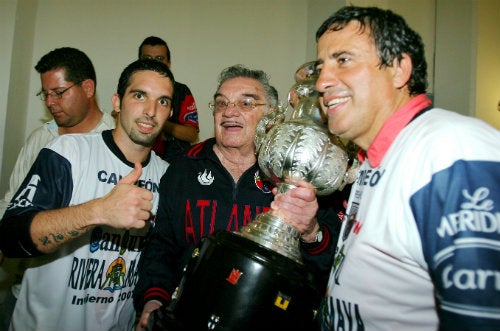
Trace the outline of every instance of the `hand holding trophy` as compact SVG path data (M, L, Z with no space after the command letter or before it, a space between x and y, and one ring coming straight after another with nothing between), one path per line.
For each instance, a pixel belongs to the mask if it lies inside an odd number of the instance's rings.
M304 180L313 184L317 190L317 195L326 195L346 185L346 172L348 160L347 154L343 145L337 138L329 133L318 102L318 93L315 88L317 73L314 62L309 62L302 65L295 74L296 83L290 91L298 101L288 121L284 121L283 110L279 109L268 115L259 123L255 140L259 166L264 175L278 186L278 192L283 193L294 187L293 182L297 180ZM300 263L301 259L299 247L300 233L295 228L269 212L258 215L255 220L242 229L241 235Z

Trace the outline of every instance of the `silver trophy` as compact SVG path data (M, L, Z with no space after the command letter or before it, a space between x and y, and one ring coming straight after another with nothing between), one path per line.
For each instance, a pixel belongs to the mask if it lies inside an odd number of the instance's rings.
M287 121L285 114L286 108L280 105L278 109L266 116L259 122L255 139L256 151L260 168L264 175L278 186L278 192L283 193L294 187L294 180L304 180L310 182L317 188L317 195L327 195L344 186L348 179L347 173L348 157L345 147L339 139L328 132L325 120L318 101L318 93L315 88L315 84L318 77L314 62L306 62L295 73L296 82L290 91L289 98L289 103L295 105L290 117ZM299 246L300 234L295 228L269 212L258 214L256 219L243 228L239 234L300 263L302 262Z

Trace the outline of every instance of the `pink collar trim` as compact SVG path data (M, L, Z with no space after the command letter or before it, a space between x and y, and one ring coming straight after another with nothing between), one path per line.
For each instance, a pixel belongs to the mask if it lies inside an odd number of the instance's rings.
M397 136L403 129L414 117L418 113L433 104L424 93L412 98L412 99L401 108L398 110L385 122L366 152L362 151L358 154L358 158L363 162L367 156L371 166L372 167L378 167L380 164L387 151Z

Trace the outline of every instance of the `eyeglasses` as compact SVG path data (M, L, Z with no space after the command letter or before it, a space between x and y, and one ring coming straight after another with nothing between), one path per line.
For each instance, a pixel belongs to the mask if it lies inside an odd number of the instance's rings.
M217 112L224 112L231 105L243 112L249 112L253 110L258 106L268 105L265 103L257 103L251 98L245 98L239 99L233 102L229 101L230 100L223 98L225 99L217 99L213 102L210 102L209 105L210 110Z
M64 93L73 87L80 84L81 83L76 83L62 90L53 90L48 92L43 90L42 90L36 94L42 101L46 101L49 96L50 96L55 99L61 99Z

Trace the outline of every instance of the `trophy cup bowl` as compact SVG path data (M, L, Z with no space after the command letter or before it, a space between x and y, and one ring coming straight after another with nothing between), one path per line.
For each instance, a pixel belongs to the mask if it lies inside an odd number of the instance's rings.
M260 214L239 232L220 231L202 239L201 244L194 251L170 305L152 316L165 312L156 324L153 320L148 331L167 330L177 331L206 330L234 330L245 331L265 329L280 330L311 330L323 292L317 288L314 277L302 262L300 250L300 233L292 226L270 212ZM292 89L299 99L289 119L285 120L285 107L280 107L263 118L258 125L255 141L259 165L263 174L278 187L278 191L284 193L294 187L294 180L306 180L316 187L318 195L327 195L345 184L348 158L345 149L327 130L317 98L317 92L314 87L317 76L313 61L299 67L295 75L296 83Z
M348 157L344 146L339 139L329 133L318 100L318 93L314 86L318 76L315 67L315 62L307 62L298 69L295 74L296 83L290 91L298 102L293 110L289 120L285 120L281 107L264 117L257 126L255 141L259 165L263 174L278 187L278 192L283 193L294 187L293 182L297 180L304 180L312 183L317 190L317 195L327 195L345 185ZM258 215L253 221L243 228L239 234L281 254L301 264L300 243L300 234L295 228L269 212Z

